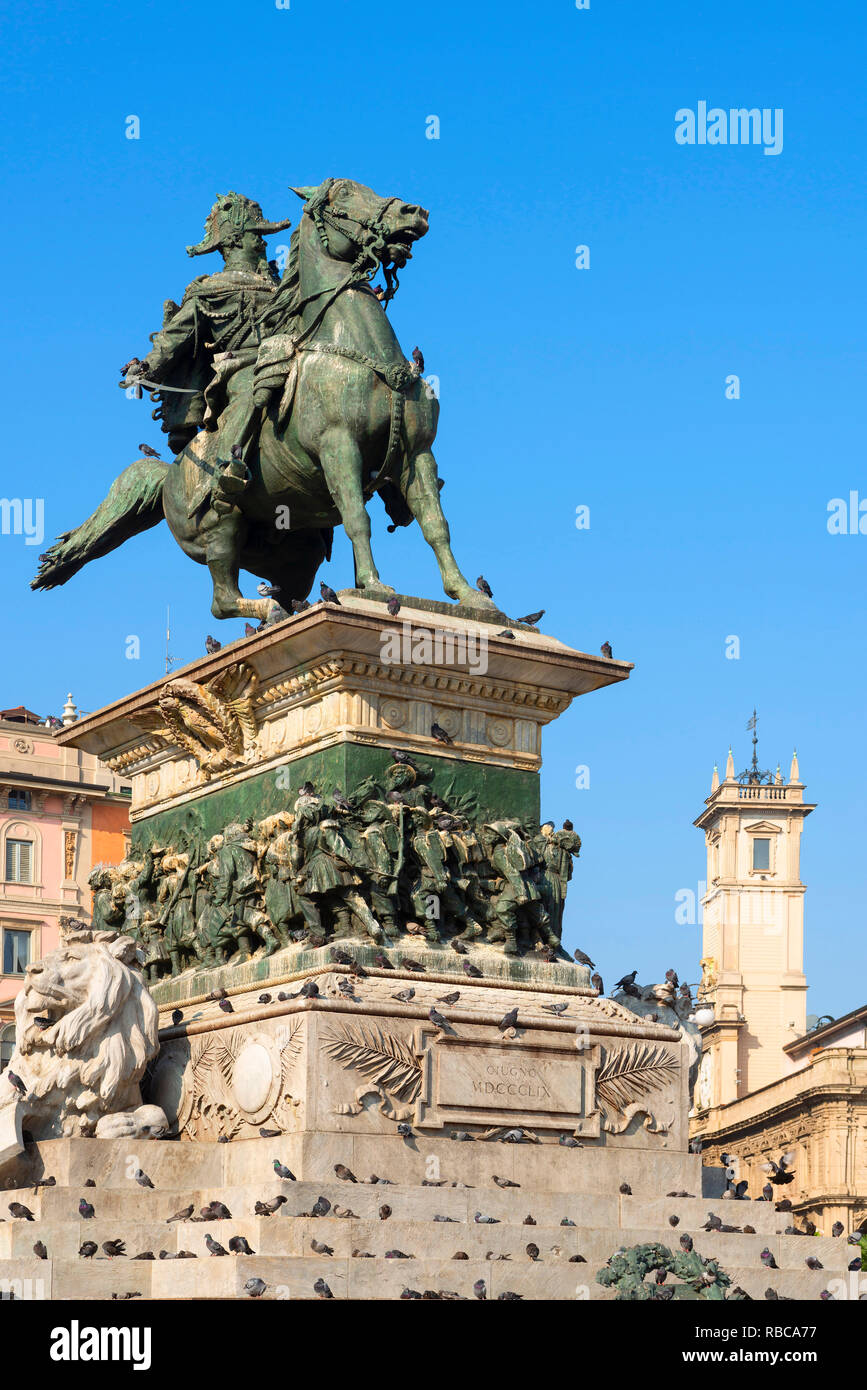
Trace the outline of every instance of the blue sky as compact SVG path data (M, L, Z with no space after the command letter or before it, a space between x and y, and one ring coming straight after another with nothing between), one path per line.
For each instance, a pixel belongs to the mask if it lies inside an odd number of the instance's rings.
M406 350L418 341L441 384L442 419L436 448L457 555L468 574L485 573L506 612L547 607L546 630L590 652L606 639L637 668L627 685L580 700L545 737L544 813L572 817L585 840L567 915L567 943L590 949L609 983L630 968L657 980L668 965L697 980L699 930L675 924L675 894L704 878L703 836L690 825L732 740L739 768L749 760L748 715L759 707L762 763L787 765L796 743L809 797L820 803L803 836L810 1011L839 1014L863 1002L865 894L863 742L865 536L829 536L828 501L867 487L864 465L865 18L855 5L640 3L440 4L388 9L355 0L225 3L50 4L37 0L5 17L0 91L5 169L4 495L44 498L48 538L84 519L143 440L161 443L147 403L130 403L115 386L119 364L145 352L162 310L206 264L185 257L216 194L232 187L261 201L268 218L299 215L289 185L346 175L431 209L431 231L405 272L391 315ZM213 629L207 572L188 562L162 525L47 595L28 591L38 548L0 535L5 628L3 702L58 712L68 689L91 710L162 673L166 605L172 605L172 654L189 661ZM784 109L784 147L775 157L754 146L680 146L674 139L676 110L711 105ZM384 577L401 591L439 597L436 567L416 528L388 537L383 510L373 504L375 548ZM324 576L337 588L352 582L351 555L342 536ZM124 659L127 635L141 637L141 660ZM575 530L577 505L590 505L590 530ZM575 246L590 246L590 269L575 269ZM125 139L126 116L140 117L141 139ZM574 788L577 765L590 766L590 789ZM728 375L740 376L741 399L725 399ZM440 117L440 140L424 138L430 114ZM740 637L740 659L724 656L729 635Z

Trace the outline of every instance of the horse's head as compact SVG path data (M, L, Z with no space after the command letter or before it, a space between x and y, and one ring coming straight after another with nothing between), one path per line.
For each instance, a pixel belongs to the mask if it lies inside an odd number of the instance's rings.
M428 231L428 212L419 206L406 203L395 197L381 197L368 187L350 179L328 179L319 186L292 189L305 200L304 214L313 219L323 244L332 258L344 261L368 260L372 269L376 264L401 268L411 256L411 245Z

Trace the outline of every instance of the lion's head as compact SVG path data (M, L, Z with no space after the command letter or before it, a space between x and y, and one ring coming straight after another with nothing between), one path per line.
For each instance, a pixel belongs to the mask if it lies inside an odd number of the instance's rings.
M134 964L136 945L132 938L114 932L67 931L61 947L27 968L25 985L15 1002L17 1043L11 1066L28 1088L27 1106L36 1120L49 1119L49 1111L61 1120L76 1113L92 1125L99 1116L140 1104L139 1081L148 1062L158 1052L158 1010ZM37 1138L41 1125L29 1125Z

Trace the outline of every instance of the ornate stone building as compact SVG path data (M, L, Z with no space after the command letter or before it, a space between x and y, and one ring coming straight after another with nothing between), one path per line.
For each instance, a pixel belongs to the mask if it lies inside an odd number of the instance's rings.
M737 776L730 750L723 782L715 769L709 798L695 824L706 833L707 890L703 900L702 973L697 1014L704 1043L691 1116L691 1136L701 1140L705 1163L719 1165L723 1152L733 1157L739 1178L748 1179L750 1196L757 1197L768 1178L760 1166L789 1148L795 1151L794 1181L777 1191L792 1200L794 1213L813 1219L826 1234L836 1219L852 1230L867 1217L867 1055L867 1007L807 1032L806 981L803 968L805 887L800 875L800 846L803 823L815 806L805 801L797 757L793 756L788 782L758 768L755 736L752 766Z
M23 706L0 711L0 1067L6 1064L14 1041L13 1006L27 967L59 944L58 922L61 915L89 917L92 897L86 880L95 862L118 863L124 856L129 837L129 788L90 754L59 743L56 736L63 725L75 722L76 712L69 697L63 718L52 726Z

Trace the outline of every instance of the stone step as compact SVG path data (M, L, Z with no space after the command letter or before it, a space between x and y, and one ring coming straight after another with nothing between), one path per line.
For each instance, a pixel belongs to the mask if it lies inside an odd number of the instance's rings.
M441 1131L417 1131L407 1141L395 1133L295 1134L268 1141L257 1137L228 1144L123 1140L49 1140L34 1144L4 1174L4 1190L32 1190L36 1178L52 1175L59 1186L76 1187L91 1177L100 1189L129 1189L135 1168L144 1169L157 1189L184 1191L206 1187L222 1189L272 1180L274 1159L290 1167L301 1180L322 1181L325 1174L333 1178L335 1164L343 1163L362 1180L376 1173L398 1183L417 1185L431 1175L484 1188L494 1187L494 1173L540 1191L608 1196L627 1181L636 1196L656 1198L666 1191L681 1190L702 1194L700 1157L661 1149L650 1155L640 1149L566 1148L549 1139L542 1143L460 1142L441 1137ZM351 1123L361 1125L366 1117L360 1116ZM551 1162L551 1147L556 1149L556 1162Z

